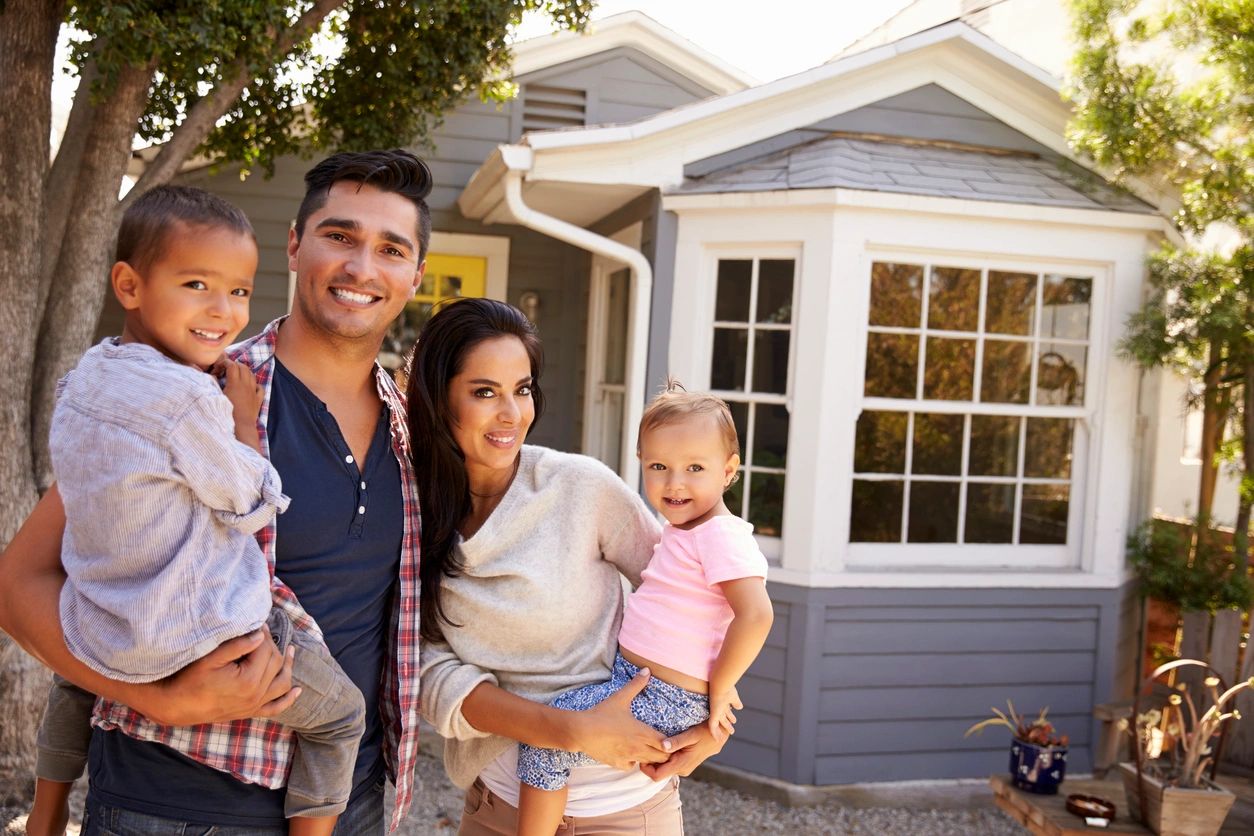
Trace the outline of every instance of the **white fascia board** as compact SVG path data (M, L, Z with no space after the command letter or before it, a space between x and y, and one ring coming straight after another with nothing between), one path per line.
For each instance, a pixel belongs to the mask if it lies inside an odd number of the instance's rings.
M933 82L937 73L935 55L920 52L892 65L870 60L855 70L786 89L771 96L759 96L757 89L713 102L738 101L741 107L713 109L701 120L680 119L681 114L703 107L704 103L682 107L646 121L667 120L670 124L666 131L645 130L645 122L594 131L618 133L620 141L554 145L568 134L587 135L592 131L566 131L528 135L527 141L537 154L531 178L585 182L613 182L665 187L681 183L684 164L756 142Z
M708 52L639 11L630 11L590 23L586 34L567 31L528 39L513 46L513 75L517 77L619 47L634 48L656 59L718 95L723 95L745 89L758 83L757 79Z
M1013 220L1097 228L1137 230L1167 234L1170 224L1161 215L1060 207L837 188L824 189L800 189L772 191L666 195L662 201L663 210L679 213L691 211L797 208L820 210L844 207L999 220Z
M949 42L963 42L992 55L1004 63L1058 92L1058 82L1038 67L1015 55L961 22L954 22L895 42L756 87L732 94L684 106L626 125L532 134L528 142L538 150L623 142L638 139L677 128L692 122L706 119L729 110L746 108L760 102L824 84L870 66Z
M1075 570L1039 571L981 569L941 571L929 566L893 571L861 571L854 569L838 572L814 572L771 566L768 572L768 581L809 588L969 588L1014 589L1084 588L1101 589L1119 588L1133 579L1132 573L1098 574Z

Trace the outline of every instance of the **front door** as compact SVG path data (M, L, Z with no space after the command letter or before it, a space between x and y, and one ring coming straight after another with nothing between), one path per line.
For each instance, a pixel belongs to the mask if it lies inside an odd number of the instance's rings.
M590 292L589 313L587 395L585 405L583 451L618 472L621 462L628 324L629 310L630 270L612 268L618 265L596 258L594 262Z

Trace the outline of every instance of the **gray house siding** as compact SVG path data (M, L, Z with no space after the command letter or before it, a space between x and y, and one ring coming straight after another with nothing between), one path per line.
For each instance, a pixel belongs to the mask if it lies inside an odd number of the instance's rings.
M938 85L929 84L798 129L685 165L685 177L696 177L818 139L837 131L937 140L1027 152L1053 156L1048 149Z
M581 90L586 95L585 122L591 124L635 119L709 96L712 92L639 51L622 47L520 76L521 99L498 105L469 100L452 111L431 133L429 149L415 149L430 164L435 183L428 201L435 231L510 237L507 299L514 304L527 289L539 292L542 302L538 325L544 340L546 357L545 388L549 401L547 414L530 436L534 442L577 451L580 438L590 256L582 250L519 227L507 225L485 225L464 218L455 203L469 179L498 145L519 140L529 83ZM241 336L250 336L287 311L288 281L286 250L288 230L304 191L302 177L313 161L292 156L279 159L272 179L256 174L241 182L238 166L199 169L182 174L177 180L210 190L240 205L255 226L260 252L250 326ZM122 311L110 297L97 328L100 335L121 333ZM637 220L653 213L651 202ZM647 224L646 236L652 244L652 224Z
M1089 772L1097 728L1092 706L1124 694L1129 676L1118 662L1127 646L1129 625L1136 623L1136 599L1130 587L1109 590L1065 589L813 589L770 583L777 619L765 650L746 677L741 696L748 707L718 763L795 783L823 785L875 781L981 777L1004 768L1008 739L999 729L964 739L964 730L1009 699L1024 713L1048 706L1050 719L1071 739L1069 767L1075 773Z

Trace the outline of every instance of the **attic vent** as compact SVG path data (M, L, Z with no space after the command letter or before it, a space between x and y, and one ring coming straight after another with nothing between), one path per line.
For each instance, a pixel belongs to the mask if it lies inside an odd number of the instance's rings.
M587 94L585 90L531 84L523 87L523 132L585 126L586 121Z

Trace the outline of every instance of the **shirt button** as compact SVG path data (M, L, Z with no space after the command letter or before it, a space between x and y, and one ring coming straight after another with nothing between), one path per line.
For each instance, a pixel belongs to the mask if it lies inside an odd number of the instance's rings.
M345 459L346 463L350 463L350 464L354 462L354 458L352 455L348 455Z
M359 506L358 510L358 514L360 515L364 514L366 510L364 506Z
M360 484L360 486L362 490L366 490L366 484L363 480Z

